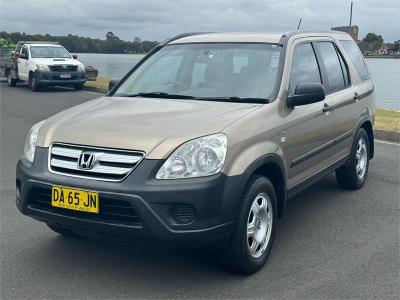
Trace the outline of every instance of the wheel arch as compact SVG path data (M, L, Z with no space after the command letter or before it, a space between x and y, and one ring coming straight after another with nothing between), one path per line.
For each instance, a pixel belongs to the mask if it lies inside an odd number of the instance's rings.
M374 156L374 136L373 129L371 121L364 121L366 122L362 123L361 128L365 129L365 130L367 133L370 144L369 143L370 151L370 155L369 159L372 159Z
M34 71L30 70L28 76L28 81L32 81L31 80L35 74Z
M363 128L366 132L368 136L369 142L370 151L370 155L369 159L372 159L374 156L374 135L372 122L369 117L366 116L359 121L359 122L355 133L356 135L360 128Z
M282 217L286 204L287 193L286 182L286 170L283 162L281 158L276 154L267 154L257 159L246 168L245 172L241 176L240 180L235 192L235 204L234 208L236 209L243 193L245 187L247 183L252 176L256 174L264 176L268 178L274 186L277 198L278 210L278 216Z

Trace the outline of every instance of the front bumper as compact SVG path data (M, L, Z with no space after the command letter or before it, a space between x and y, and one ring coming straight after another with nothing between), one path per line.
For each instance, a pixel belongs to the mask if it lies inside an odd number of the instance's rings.
M82 84L86 82L86 75L85 71L58 72L50 71L45 71L35 70L34 74L36 81L39 85L65 85ZM71 76L68 78L62 78L62 76L68 74Z
M177 244L181 243L185 244L210 243L218 241L226 237L231 231L233 220L233 201L236 187L240 176L228 177L222 174L201 178L177 180L156 180L154 175L163 162L159 160L143 160L127 178L119 182L109 182L90 179L84 179L50 173L48 169L48 149L37 147L33 164L29 164L23 157L17 164L17 195L16 200L18 209L24 214L43 222L55 224L84 235L99 237L110 237L120 239L141 238ZM97 215L56 208L43 202L50 202L52 184L94 191L99 192L100 205L100 213ZM131 206L135 216L111 218L102 213L102 198L109 203L123 201L126 205ZM175 209L182 206L192 208L191 212L195 219L187 223L181 221L175 217Z

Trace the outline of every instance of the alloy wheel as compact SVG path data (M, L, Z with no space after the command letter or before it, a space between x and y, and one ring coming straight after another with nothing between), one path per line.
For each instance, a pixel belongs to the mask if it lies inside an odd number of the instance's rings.
M259 193L255 198L251 206L247 221L247 244L250 255L254 258L258 258L262 256L266 249L269 243L271 237L273 217L273 212L271 199L269 197L266 193Z
M363 137L358 141L356 151L356 169L357 175L359 179L363 179L364 176L366 172L368 158L367 147L366 143Z

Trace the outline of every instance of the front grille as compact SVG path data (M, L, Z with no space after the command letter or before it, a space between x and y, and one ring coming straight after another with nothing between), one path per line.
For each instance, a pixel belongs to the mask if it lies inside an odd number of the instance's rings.
M78 218L86 220L91 220L112 223L123 223L129 225L141 225L140 219L130 202L116 198L111 197L107 195L99 194L99 214L88 213L66 209L51 206L51 189L43 188L34 188L30 196L29 205L33 208L41 210Z
M70 176L88 178L97 180L114 181L121 181L137 166L144 157L144 153L139 151L118 150L114 149L92 147L55 143L50 147L49 156L49 169L51 172ZM94 156L94 160L90 168L84 169L78 165L79 159L82 153L93 154Z
M50 71L57 72L70 72L77 71L78 67L79 66L73 65L50 65L49 67Z

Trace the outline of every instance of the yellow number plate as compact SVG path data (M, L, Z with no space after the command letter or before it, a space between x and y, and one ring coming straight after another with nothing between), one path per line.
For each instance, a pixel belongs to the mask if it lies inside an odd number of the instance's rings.
M57 207L85 212L94 213L99 213L99 200L98 193L90 191L76 189L63 187L59 186L52 186L52 206Z

